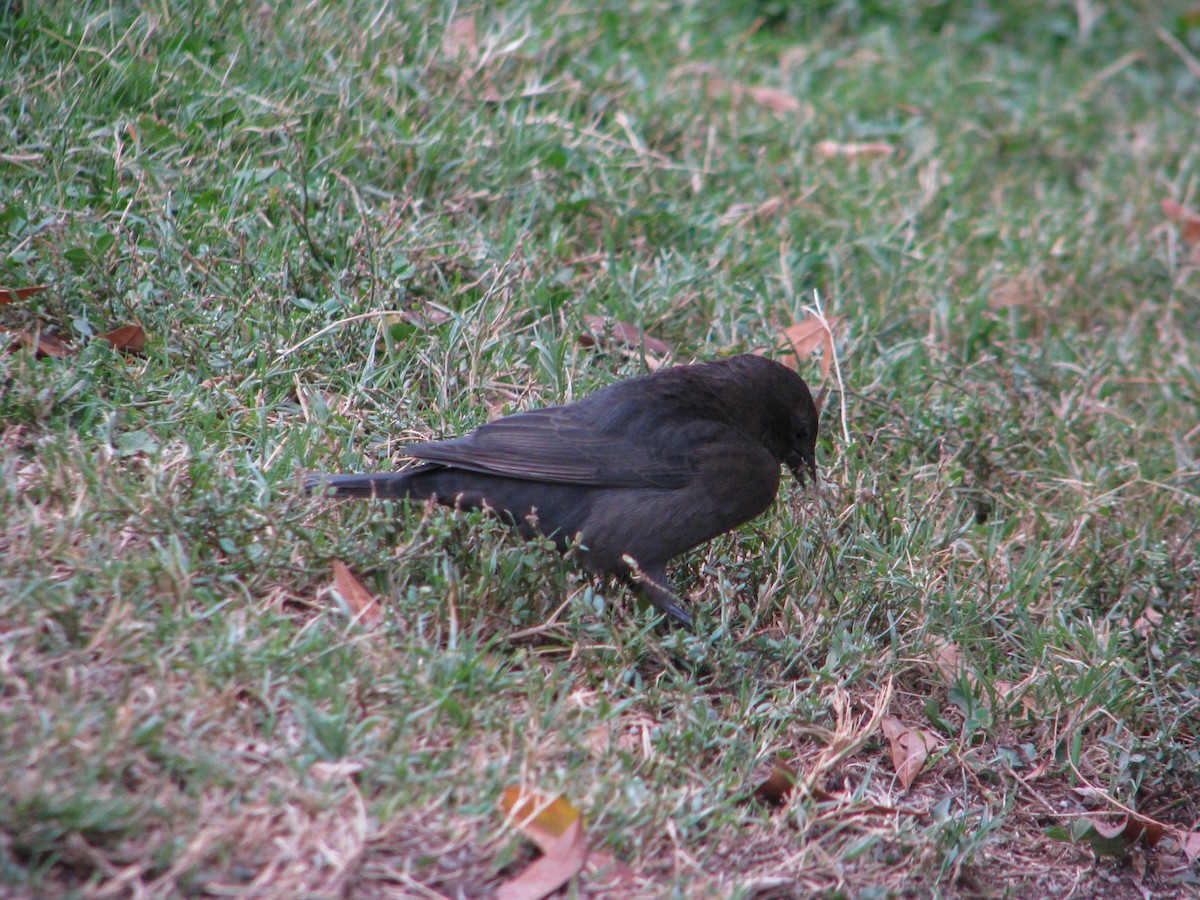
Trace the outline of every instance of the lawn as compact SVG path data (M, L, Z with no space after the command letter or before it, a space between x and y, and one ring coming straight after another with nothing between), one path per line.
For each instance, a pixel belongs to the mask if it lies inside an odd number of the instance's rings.
M1198 897L1200 882L1200 216L1200 7L1193 2L862 2L389 3L0 2L0 893L16 897L490 897L539 858L553 862L569 836L592 853L564 897ZM684 557L673 574L698 622L693 634L663 623L645 602L476 513L306 496L303 472L395 469L406 442L459 435L504 412L564 402L661 365L792 349L813 390L827 386L815 488L786 479L768 514ZM514 797L563 799L538 819L505 810ZM833 337L790 349L786 340L821 320Z

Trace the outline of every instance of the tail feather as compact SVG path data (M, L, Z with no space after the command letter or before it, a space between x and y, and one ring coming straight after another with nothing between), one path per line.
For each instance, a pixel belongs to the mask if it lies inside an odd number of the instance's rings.
M309 492L323 493L339 497L368 497L401 498L408 496L411 471L398 473L318 474L306 476L304 482L304 489Z

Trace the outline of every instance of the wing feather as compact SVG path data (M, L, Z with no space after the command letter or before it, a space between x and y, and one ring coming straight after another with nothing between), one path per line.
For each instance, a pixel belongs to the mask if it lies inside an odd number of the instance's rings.
M459 439L412 444L405 451L414 458L466 470L522 479L603 487L654 487L670 489L686 486L698 469L693 455L653 446L655 441L637 442L626 428L601 431L575 420L572 407L549 407L498 419Z

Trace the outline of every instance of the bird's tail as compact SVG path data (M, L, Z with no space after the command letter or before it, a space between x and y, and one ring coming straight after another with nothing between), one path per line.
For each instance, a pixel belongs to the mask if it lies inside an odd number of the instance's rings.
M322 493L340 497L367 497L400 498L409 496L412 470L408 472L359 474L317 474L306 476L304 482L304 489L309 492Z

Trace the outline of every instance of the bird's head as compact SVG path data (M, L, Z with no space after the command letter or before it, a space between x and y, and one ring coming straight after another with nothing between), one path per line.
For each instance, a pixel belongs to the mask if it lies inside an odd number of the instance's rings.
M816 446L821 405L825 391L815 401L804 379L790 369L774 363L770 375L772 383L769 393L772 408L769 444L802 484L809 478L816 482Z
M816 483L816 461L815 450L818 431L820 407L825 395L824 390L815 401L805 385L803 393L792 406L789 416L789 429L790 441L783 458L784 462L802 484L810 477Z

